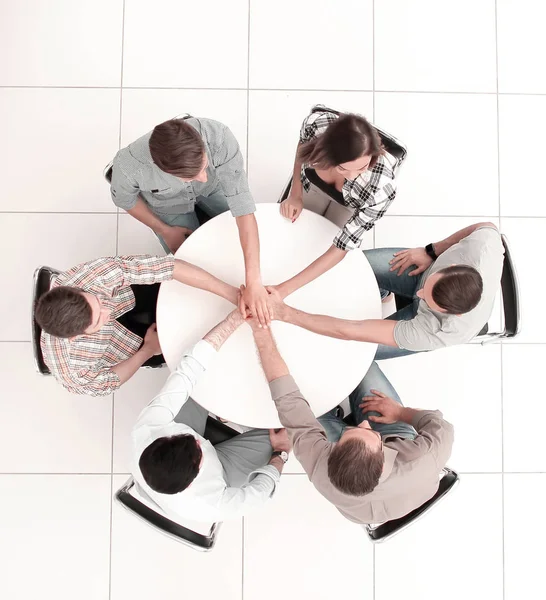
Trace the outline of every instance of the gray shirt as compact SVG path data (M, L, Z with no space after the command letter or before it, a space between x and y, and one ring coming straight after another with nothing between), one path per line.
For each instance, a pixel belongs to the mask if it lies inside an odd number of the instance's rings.
M391 438L383 443L384 467L379 483L373 491L363 496L353 496L343 493L333 486L328 475L328 459L336 444L328 441L325 431L314 415L292 377L288 375L274 380L270 384L271 393L276 405L281 423L287 430L296 457L300 462L314 487L348 519L357 523L379 523L404 516L431 498L438 489L440 473L450 456L454 437L453 425L444 420L440 411L418 411L412 423L418 434L414 439Z
M226 198L233 216L238 217L255 212L255 204L249 190L243 159L236 139L228 127L219 122L210 119L189 117L186 122L200 133L204 143L209 165L206 171L208 179L205 183L196 181L185 182L163 171L153 162L149 148L149 142L151 131L117 153L113 162L111 189L112 201L122 209L129 210L135 207L139 194L153 212L158 215L190 213L194 210L196 198L200 196L208 197L216 193L222 193Z
M500 234L497 229L490 227L482 227L442 253L423 275L420 284L421 290L427 278L442 269L455 264L461 264L473 267L480 273L483 281L483 291L481 299L477 306L469 312L459 316L434 311L421 299L416 316L412 320L396 322L393 337L400 348L416 351L427 351L458 344L466 343L476 336L488 321L492 311L495 297L499 287L503 266L504 250Z

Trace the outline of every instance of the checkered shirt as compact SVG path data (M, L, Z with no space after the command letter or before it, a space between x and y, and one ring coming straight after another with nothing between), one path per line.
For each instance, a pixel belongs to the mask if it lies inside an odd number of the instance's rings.
M334 239L333 244L340 249L346 251L359 248L365 232L370 230L374 225L385 213L396 197L396 183L393 170L396 164L396 159L386 152L379 157L374 167L358 176L355 180L345 180L342 190L344 202L347 207L354 209L353 214ZM330 124L339 117L334 113L325 111L310 114L303 122L300 133L300 143L305 143L322 134ZM306 193L311 189L311 183L305 173L305 169L313 166L303 164L301 171L301 181Z
M130 256L106 257L78 265L58 276L51 287L64 286L74 287L99 296L104 307L111 309L111 319L97 333L80 335L72 339L60 338L41 332L41 347L45 363L59 382L71 393L95 396L108 395L120 387L121 383L112 367L134 355L144 340L122 326L117 319L135 306L135 300L131 285L158 283L173 279L174 259L173 255L163 256Z

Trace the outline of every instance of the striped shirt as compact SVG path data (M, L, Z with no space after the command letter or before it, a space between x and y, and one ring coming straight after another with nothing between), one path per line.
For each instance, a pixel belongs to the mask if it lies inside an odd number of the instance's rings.
M135 307L135 300L131 285L159 283L173 279L174 256L159 257L158 256L130 256L106 257L78 265L59 275L51 287L64 286L74 287L100 297L103 306L111 310L111 318L97 333L80 335L73 338L59 338L43 332L41 336L41 347L45 363L58 381L71 393L95 396L108 395L120 387L121 383L112 367L134 355L144 340L120 325L117 319Z
M370 230L373 226L385 213L396 196L396 182L394 176L394 169L396 165L396 158L386 153L378 157L377 161L373 168L366 171L353 180L345 180L342 190L344 205L355 210L353 214L334 239L333 244L340 249L346 251L359 248L365 232ZM325 110L321 112L311 113L303 122L300 133L300 144L307 142L324 133L328 126L338 118L337 114ZM302 164L301 179L304 190L308 193L311 188L311 184L305 172L305 168L312 168L312 165Z
M186 122L200 133L204 143L208 161L206 182L195 181L183 182L178 178L163 171L154 163L150 153L149 142L152 132L148 133L117 153L113 162L111 186L111 194L114 204L127 211L135 207L138 196L142 197L150 209L161 218L161 215L190 213L194 210L196 201L199 196L207 197L217 193L223 193L234 217L244 216L255 212L256 207L249 189L242 156L237 140L227 126L211 119L187 117Z

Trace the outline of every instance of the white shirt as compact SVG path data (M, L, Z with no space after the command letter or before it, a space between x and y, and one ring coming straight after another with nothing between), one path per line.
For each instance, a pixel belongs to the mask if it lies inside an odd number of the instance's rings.
M250 474L248 482L240 488L228 487L224 477L223 467L212 444L184 423L176 423L174 419L190 396L197 379L210 365L217 355L216 350L208 342L201 340L185 354L176 370L170 375L161 391L141 413L133 429L132 436L135 461L132 470L134 479L152 500L173 520L179 517L196 521L215 522L237 517L263 505L274 494L280 475L275 467L267 465ZM172 495L155 492L146 483L138 465L140 457L145 448L160 437L170 436L190 433L199 441L203 457L198 475L186 490Z

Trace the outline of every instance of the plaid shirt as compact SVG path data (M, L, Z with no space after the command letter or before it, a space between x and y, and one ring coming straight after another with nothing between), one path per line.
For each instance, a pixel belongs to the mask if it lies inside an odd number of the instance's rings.
M396 184L393 170L397 160L387 153L379 157L374 167L358 176L355 180L345 180L342 190L345 206L355 209L353 214L334 239L333 244L344 251L355 249L360 247L364 233L372 228L375 222L383 216L396 196ZM305 143L322 134L330 124L338 118L337 114L325 111L310 114L303 122L300 133L300 143ZM313 165L302 165L301 176L302 185L307 193L311 189L311 183L305 173L305 169Z
M41 347L45 363L59 382L70 392L95 396L108 395L120 387L121 383L112 367L134 355L144 340L122 326L117 319L135 306L135 298L130 285L157 283L173 279L174 256L159 257L158 256L130 256L106 257L78 265L59 275L51 287L64 286L75 287L99 296L104 307L111 309L111 319L97 333L80 335L72 339L60 338L41 332Z

